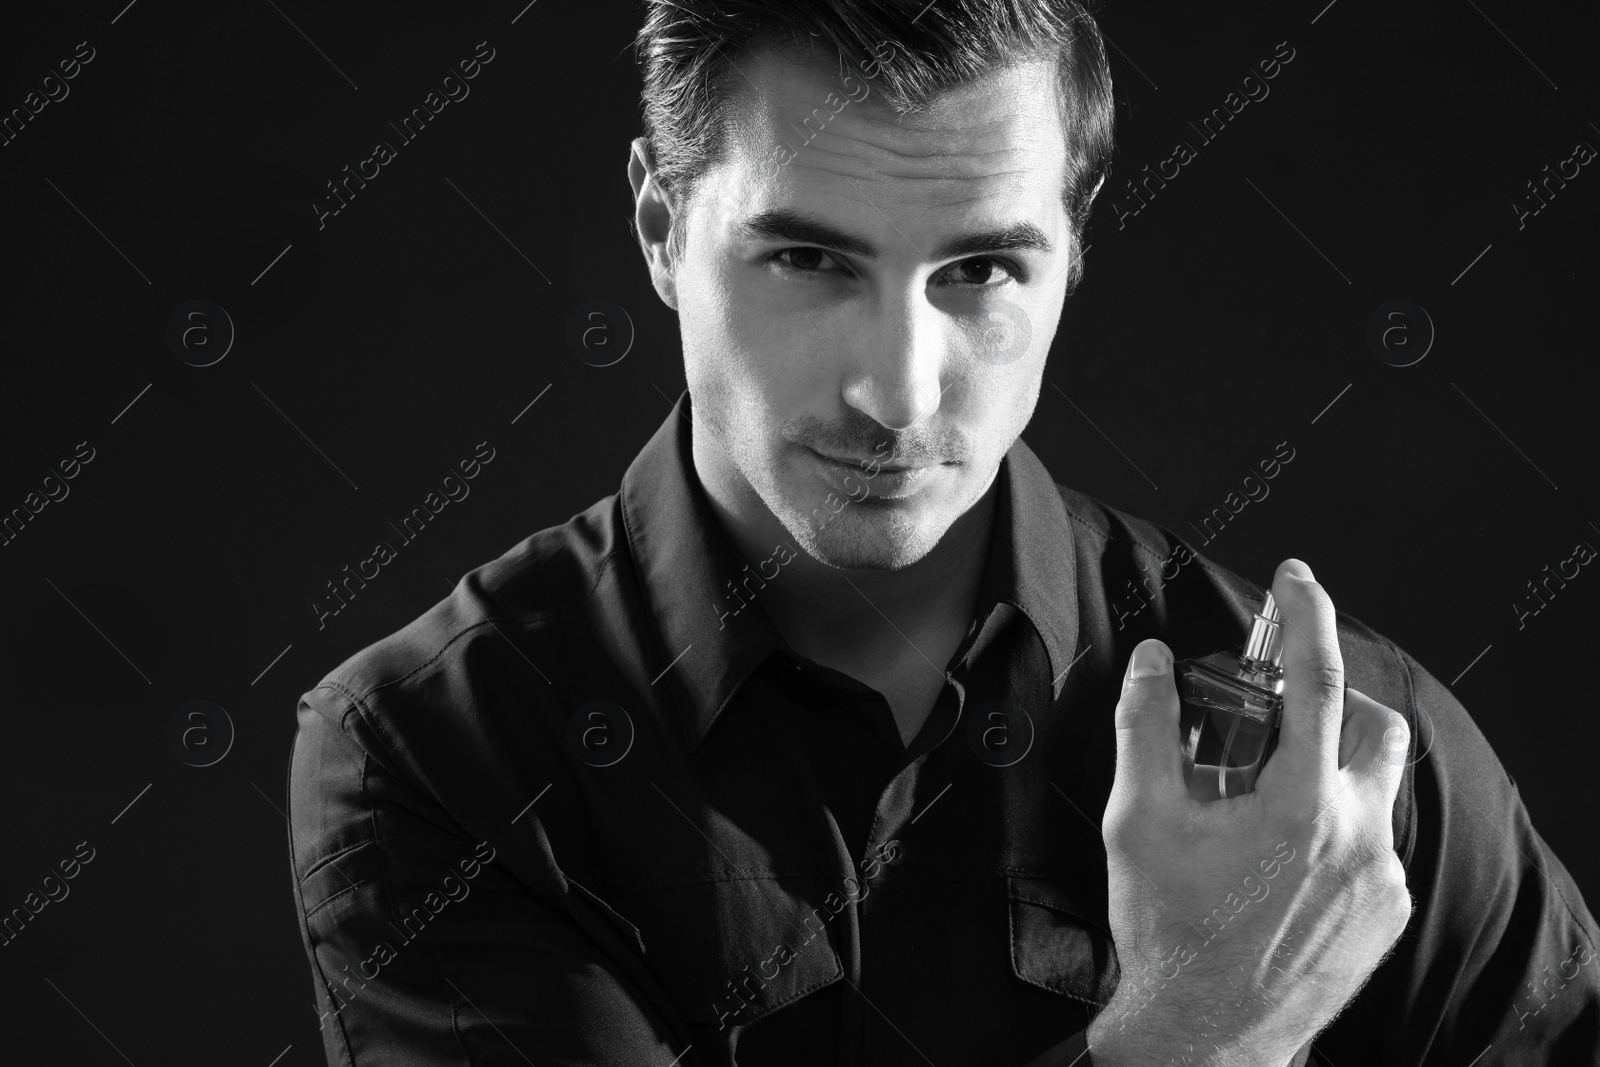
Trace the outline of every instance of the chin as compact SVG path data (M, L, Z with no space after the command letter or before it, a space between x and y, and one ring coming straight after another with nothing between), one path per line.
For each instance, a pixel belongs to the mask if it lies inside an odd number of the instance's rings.
M935 525L929 518L900 509L888 510L848 503L819 527L809 513L789 509L782 520L793 538L806 553L823 564L839 569L862 570L898 570L918 562L936 546L949 524Z

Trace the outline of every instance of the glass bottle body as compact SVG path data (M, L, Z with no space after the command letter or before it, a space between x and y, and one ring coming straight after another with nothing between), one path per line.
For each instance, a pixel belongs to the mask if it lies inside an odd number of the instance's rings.
M1235 650L1179 661L1174 667L1180 701L1180 737L1184 778L1191 795L1200 800L1212 800L1251 792L1266 761L1276 746L1282 706L1282 670L1274 665L1245 659Z

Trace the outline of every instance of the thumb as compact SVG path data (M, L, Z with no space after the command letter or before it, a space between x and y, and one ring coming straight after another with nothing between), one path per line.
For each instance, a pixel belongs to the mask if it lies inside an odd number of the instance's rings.
M1136 646L1132 653L1115 714L1117 761L1113 791L1127 798L1154 798L1167 794L1188 795L1183 782L1178 733L1179 701L1172 670L1173 658L1169 648L1160 639L1150 638Z

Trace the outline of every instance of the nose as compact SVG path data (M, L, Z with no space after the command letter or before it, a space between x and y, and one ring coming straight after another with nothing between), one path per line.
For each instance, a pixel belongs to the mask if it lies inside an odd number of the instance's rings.
M855 339L852 364L842 390L846 402L890 430L904 430L929 419L937 411L943 391L940 381L945 365L945 332L943 318L921 287L881 297L870 322L862 328Z

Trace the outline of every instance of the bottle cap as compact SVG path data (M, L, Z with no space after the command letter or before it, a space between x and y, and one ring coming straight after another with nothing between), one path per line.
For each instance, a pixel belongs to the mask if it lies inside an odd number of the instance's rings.
M1242 660L1249 660L1261 665L1276 668L1281 666L1283 650L1281 615L1272 593L1267 591L1261 608L1254 614L1249 636L1240 654Z

